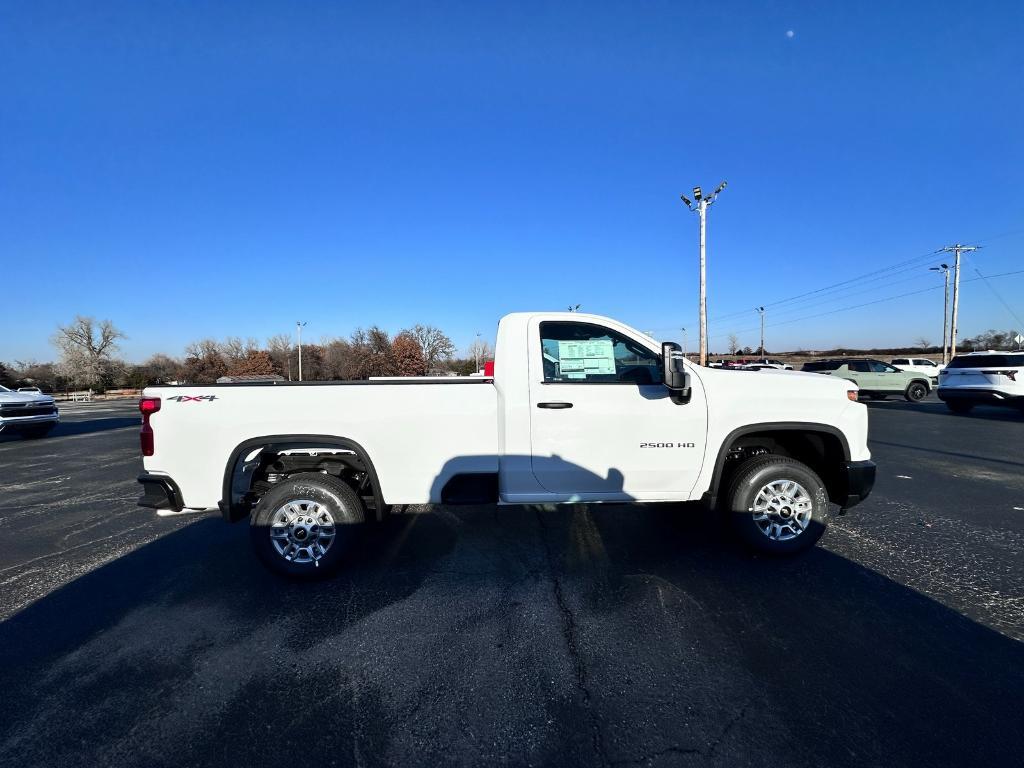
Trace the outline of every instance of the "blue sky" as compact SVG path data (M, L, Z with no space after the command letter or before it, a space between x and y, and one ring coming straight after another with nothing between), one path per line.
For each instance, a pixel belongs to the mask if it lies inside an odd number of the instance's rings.
M1024 269L1024 5L1017 3L365 3L5 3L0 14L0 242L7 289L0 314L0 360L53 358L50 333L77 313L111 319L131 337L121 347L130 361L160 350L178 354L189 340L230 335L264 337L309 321L304 338L339 335L374 322L392 331L416 322L438 324L463 348L508 310L564 308L570 302L676 339L678 326L697 327L697 220L679 201L678 193L728 180L730 185L710 212L709 316L739 314L711 324L712 348L723 348L730 331L756 346L756 306L770 301L769 348L909 343L921 335L940 342L942 289L820 317L810 315L942 284L925 259L838 292L788 298L905 261L957 240L986 245L966 262L964 278ZM962 287L962 335L1018 324L981 280ZM993 281L1017 315L1024 318L1024 274Z

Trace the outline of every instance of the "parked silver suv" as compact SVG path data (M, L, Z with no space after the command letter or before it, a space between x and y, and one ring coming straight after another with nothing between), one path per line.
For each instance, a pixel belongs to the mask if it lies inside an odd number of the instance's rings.
M0 385L0 433L16 432L27 438L40 438L46 436L59 421L59 412L53 397L36 392L20 391L15 392Z

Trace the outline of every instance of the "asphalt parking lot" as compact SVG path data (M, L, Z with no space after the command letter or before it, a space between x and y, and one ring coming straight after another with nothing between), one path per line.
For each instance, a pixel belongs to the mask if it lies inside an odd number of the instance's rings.
M0 765L561 765L884 766L1021 765L1024 746L1024 459L1020 450L1024 417L982 407L969 417L953 417L933 397L918 406L896 401L871 404L871 447L880 472L874 496L833 525L822 546L790 561L753 557L734 544L710 514L691 506L456 507L414 511L367 535L360 552L345 571L325 583L292 584L266 573L249 552L245 525L227 526L215 514L160 518L135 506L139 461L135 403L73 405L52 437L32 442L0 438Z

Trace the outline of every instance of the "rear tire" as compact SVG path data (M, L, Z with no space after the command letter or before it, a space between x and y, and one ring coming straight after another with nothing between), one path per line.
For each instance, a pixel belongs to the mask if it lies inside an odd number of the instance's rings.
M256 554L265 566L280 574L297 578L315 578L324 577L336 571L361 531L365 516L364 505L352 488L334 476L318 473L302 473L279 483L264 495L250 515L250 540Z
M726 497L728 513L735 531L748 546L763 553L775 555L791 555L812 548L825 532L830 518L828 497L821 479L809 466L790 458L779 456L761 456L749 460L739 467L730 483Z
M919 402L927 396L928 392L928 387L924 383L917 381L913 381L907 388L905 392L905 397L908 402Z
M973 403L962 401L946 401L946 405L949 410L955 414L964 415L969 414L973 407Z

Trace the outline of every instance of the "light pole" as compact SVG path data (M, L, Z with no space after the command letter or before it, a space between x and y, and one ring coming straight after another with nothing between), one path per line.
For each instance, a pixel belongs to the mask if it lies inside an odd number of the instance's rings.
M682 337L683 356L686 360L687 348L687 330L685 327L681 327Z
M941 272L944 276L944 299L943 322L942 362L945 366L949 361L948 331L949 321L949 265L944 263L939 266L930 268L930 271L934 271Z
M765 306L756 307L756 311L760 314L760 357L765 360L764 330L765 316Z
M477 331L476 336L476 342L474 347L475 363L475 372L479 373L480 367L479 361L480 351L480 341L481 333Z
M296 321L298 340L298 379L301 383L303 379L302 368L302 349L301 336L302 328L308 323L304 322Z
M958 243L952 246L947 246L940 249L936 252L951 252L955 253L954 271L954 282L952 316L950 331L950 360L956 356L956 345L958 329L959 292L961 253L967 253L977 250L979 246L967 246Z
M726 188L727 184L724 180L709 197L704 197L700 186L693 187L693 193L695 202L691 202L684 194L679 197L690 210L699 213L700 293L699 362L700 366L705 366L707 362L707 318L706 295L706 225L707 209L714 203L718 195Z

